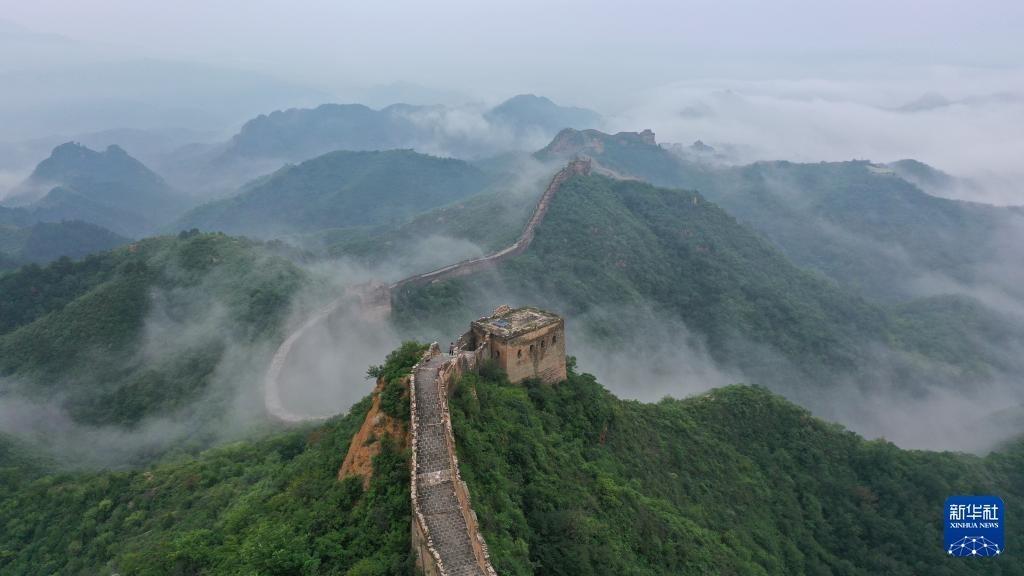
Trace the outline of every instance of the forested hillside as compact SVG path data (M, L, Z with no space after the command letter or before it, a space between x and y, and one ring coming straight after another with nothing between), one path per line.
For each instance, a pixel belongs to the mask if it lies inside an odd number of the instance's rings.
M370 397L354 405L348 413L316 426L307 426L208 450L196 456L177 456L145 468L122 472L48 472L45 464L34 463L18 444L0 440L0 526L0 573L28 575L71 574L129 574L146 576L191 574L230 575L245 573L274 575L381 574L408 575L413 568L409 542L410 513L408 449L383 437L380 452L372 461L373 477L366 490L358 476L339 481L337 473L351 440L370 407ZM388 357L378 372L398 390L387 410L409 410L408 402L400 403L403 379L423 349L411 343Z
M731 386L689 399L646 404L616 399L589 375L579 374L570 360L570 377L559 385L511 385L492 368L464 377L453 394L452 414L463 478L467 481L494 564L500 574L936 574L1023 574L1024 566L1010 561L969 562L945 557L939 520L945 497L958 493L998 493L1006 500L1011 518L1024 513L1024 448L1018 442L988 457L905 451L883 441L868 442L758 387ZM368 398L329 423L226 446L130 472L47 474L0 467L0 571L27 575L61 573L168 575L257 573L279 575L408 574L410 570L408 450L385 440L367 491L358 478L336 479L349 442L369 408ZM415 357L395 353L378 372L396 378L407 372ZM1009 523L1006 549L1024 546L1024 532Z
M618 401L589 376L573 374L561 385L508 386L500 374L486 372L466 378L455 394L453 416L462 474L469 485L496 570L502 574L925 574L1012 574L1024 571L1018 562L952 563L943 550L940 517L947 494L994 493L1020 495L1024 490L1024 447L1019 442L1005 452L980 458L962 455L903 451L883 441L869 442L823 421L759 387L733 386L692 398L648 404ZM1022 531L1007 532L1007 546L1022 541Z
M480 192L489 182L488 176L465 162L419 154L410 150L393 150L381 152L333 152L296 165L287 166L242 188L236 196L197 207L181 218L174 229L198 228L207 231L220 231L266 238L279 235L316 232L336 228L400 224L422 212Z
M21 212L16 209L0 209L0 271L15 268L26 263L46 263L65 256L74 259L80 258L93 253L105 251L128 242L127 239L99 226L82 221L36 222L26 225L9 224L1 221L22 220L21 218L7 219L11 212Z
M214 234L204 235L194 232L172 237L152 238L77 262L63 259L44 267L30 265L0 277L0 375L7 395L51 404L51 410L66 411L74 423L133 428L148 418L190 417L189 433L200 445L229 407L239 378L256 376L262 365L257 361L249 375L240 370L249 364L248 351L275 341L297 291L306 281L306 275L285 259L275 256L251 241ZM45 420L55 422L53 412Z
M483 274L409 288L394 296L398 324L411 331L422 325L439 326L454 334L463 319L511 298L545 305L575 319L585 333L625 345L648 324L654 328L667 321L680 320L706 343L712 356L724 365L736 366L762 383L784 384L788 389L801 381L816 389L836 381L837 374L853 374L871 364L876 347L887 346L903 352L906 370L923 370L932 362L962 377L982 372L973 355L986 345L965 337L971 327L934 334L929 342L913 329L913 311L904 309L901 323L888 311L863 300L826 279L793 267L781 253L698 193L658 188L643 183L592 176L575 178L562 186L528 251L499 265L495 274ZM994 318L988 321L1014 337L1009 342L1021 342L1021 332ZM949 358L944 351L956 344L966 353ZM639 309L647 312L637 319L630 311ZM933 307L931 321L943 322Z
M118 146L111 145L99 153L77 143L69 142L54 148L49 158L39 163L28 179L15 189L4 203L23 207L34 221L57 222L64 220L83 220L109 229L126 236L138 236L153 232L157 227L172 220L186 208L188 200L170 187L162 178Z
M542 159L565 158L581 153L626 176L637 177L660 186L696 190L771 241L797 265L817 270L866 297L889 301L903 300L943 289L956 289L956 282L993 284L1021 296L1016 284L993 271L1008 263L1019 262L1011 247L1024 229L1024 214L1020 210L947 199L925 194L915 183L937 184L940 173L924 165L905 161L888 166L861 161L823 163L761 162L745 166L721 167L693 162L632 133L609 135L594 130L580 131L566 130L536 155Z
M464 258L500 250L515 241L533 212L540 195L557 168L553 165L542 166L533 161L523 162L515 158L487 163L480 168L493 176L494 183L482 192L425 211L397 226L384 225L371 228L360 227L330 230L304 238L305 243L313 247L321 247L327 256L353 259L369 266L385 263L403 270L406 275L441 267Z

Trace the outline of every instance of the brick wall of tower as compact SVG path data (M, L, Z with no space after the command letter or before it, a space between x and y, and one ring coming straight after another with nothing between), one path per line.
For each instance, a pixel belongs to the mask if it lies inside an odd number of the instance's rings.
M517 336L506 339L495 335L491 336L489 357L497 363L508 375L510 381L514 383L531 378L537 378L546 383L556 383L566 379L564 320ZM483 333L476 335L478 339L483 339Z

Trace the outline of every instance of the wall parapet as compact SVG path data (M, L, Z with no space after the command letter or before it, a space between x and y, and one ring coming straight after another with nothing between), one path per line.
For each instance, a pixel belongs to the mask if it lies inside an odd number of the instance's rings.
M428 272L410 277L399 281L390 286L390 292L394 293L407 285L422 284L462 276L492 266L505 259L519 254L526 250L533 240L537 226L543 221L551 201L563 183L574 175L586 175L591 173L592 165L590 159L578 159L569 162L568 165L555 174L538 201L533 213L517 240L511 245L495 253L478 258L465 260Z
M410 398L412 441L411 483L410 490L413 513L413 545L418 567L430 576L454 576L464 574L477 574L485 576L497 576L491 564L486 544L479 530L476 515L472 508L468 489L460 475L447 397L451 383L463 373L464 368L476 363L475 352L458 350L452 357L443 356L435 341L413 369L410 379Z

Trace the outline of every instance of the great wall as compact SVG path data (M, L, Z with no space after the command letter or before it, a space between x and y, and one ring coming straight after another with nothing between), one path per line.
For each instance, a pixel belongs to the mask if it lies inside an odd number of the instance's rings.
M412 528L412 544L417 566L426 576L497 575L490 562L486 546L478 527L476 515L471 506L468 489L460 475L447 400L448 391L463 370L475 368L485 350L458 352L452 358L442 355L435 342L414 369L410 381L412 444L412 469L410 490L413 511Z
M512 374L512 364L518 365L518 372L554 381L565 377L563 321L535 309L512 310L503 306L494 312L493 319L503 314L518 314L510 320L500 319L490 326L503 336L492 348L491 335L480 329L485 318L473 323L470 331L460 337L451 355L443 354L434 342L409 376L410 415L412 532L411 541L418 569L428 576L496 575L470 501L468 488L461 478L448 406L448 393L463 373L476 369L484 359L500 357ZM465 275L491 266L528 248L554 197L563 183L575 174L590 174L592 166L590 160L573 160L552 178L518 239L511 245L488 256L468 260L401 280L389 286L366 286L342 296L310 317L289 335L277 349L265 376L264 401L267 412L277 420L292 423L319 419L292 412L283 403L281 391L281 373L292 349L307 331L326 319L355 295L363 307L388 314L391 294L405 286L431 282ZM354 454L364 443L354 441L338 475L343 476L360 467L365 471L367 458ZM356 439L381 426L380 415L372 409ZM519 322L521 331L509 330L510 322ZM518 346L518 356L514 361L511 351ZM352 463L361 459L362 465Z
M590 174L593 166L603 173L611 172L593 165L592 160L573 160L555 174L538 201L536 208L517 240L509 246L499 251L483 257L466 260L428 272L406 278L389 285L380 286L364 285L346 293L315 313L290 333L275 352L264 378L264 407L271 417L282 422L295 423L319 419L323 419L293 412L286 407L282 399L281 375L288 357L296 343L312 328L326 319L353 298L357 298L364 309L371 310L370 314L388 315L390 311L390 296L405 286L438 281L468 274L496 265L502 260L522 253L532 242L537 227L543 220L552 199L565 181L575 174Z

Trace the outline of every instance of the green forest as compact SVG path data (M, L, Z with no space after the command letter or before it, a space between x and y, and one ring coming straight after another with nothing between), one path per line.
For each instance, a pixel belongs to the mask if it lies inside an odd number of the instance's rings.
M455 333L466 318L512 299L556 310L579 323L588 336L609 342L635 332L637 325L679 320L705 341L710 353L720 364L737 366L761 384L823 388L835 382L837 374L852 374L873 368L875 352L881 347L894 351L890 358L906 381L952 382L963 377L987 378L995 371L1009 369L1005 356L993 352L992 342L1024 342L1021 328L963 297L939 297L889 306L869 301L822 275L796 268L776 247L696 192L661 188L635 181L592 176L573 178L562 186L528 250L500 264L495 272L405 288L393 298L397 325L410 333L422 326L443 326L448 333ZM639 320L627 325L616 319L617 310L644 310Z
M900 450L886 441L867 441L835 424L829 424L760 387L735 385L690 398L648 404L617 399L570 359L568 380L553 386L531 381L513 386L491 365L460 379L450 401L463 478L467 480L494 565L500 574L924 574L1023 574L1024 564L994 561L966 562L945 557L941 542L942 504L950 493L998 493L1006 500L1011 518L1024 513L1024 445L1018 442L986 457ZM374 476L365 492L359 478L336 479L350 440L370 407L368 397L343 417L189 455L179 455L141 469L121 472L50 472L26 460L14 445L0 445L0 574L281 575L395 575L411 573L408 450L387 441L373 463ZM408 343L370 371L392 382L401 382L423 347ZM1024 546L1024 532L1009 523L1007 549Z
M573 154L585 154L627 177L637 177L658 186L696 190L740 221L766 238L797 266L821 272L855 294L885 302L901 302L920 295L914 291L922 277L945 277L961 283L994 282L1015 293L1018 286L984 274L986 262L1003 257L1011 248L1007 243L1019 227L1020 209L956 200L931 194L917 185L951 178L921 162L903 161L885 165L863 161L800 163L784 161L760 162L739 166L721 166L698 162L657 145L639 141L635 134L605 134L595 130L564 130L552 144L536 153L543 160L571 158Z
M334 228L363 227L401 224L422 212L476 193L489 183L489 176L464 161L420 154L410 150L388 150L384 151L336 151L293 165L288 165L243 187L236 196L203 204L186 214L174 225L174 229L198 228L204 231L218 231L264 238L277 235L316 232Z
M218 367L227 355L276 340L298 290L309 283L309 277L294 264L253 241L191 231L172 237L151 238L77 261L62 259L45 266L28 265L0 277L0 376L20 384L21 394L38 399L59 398L74 421L91 424L133 426L149 416L169 416L205 396L195 434L202 436L204 426L218 420L232 391L211 386Z

